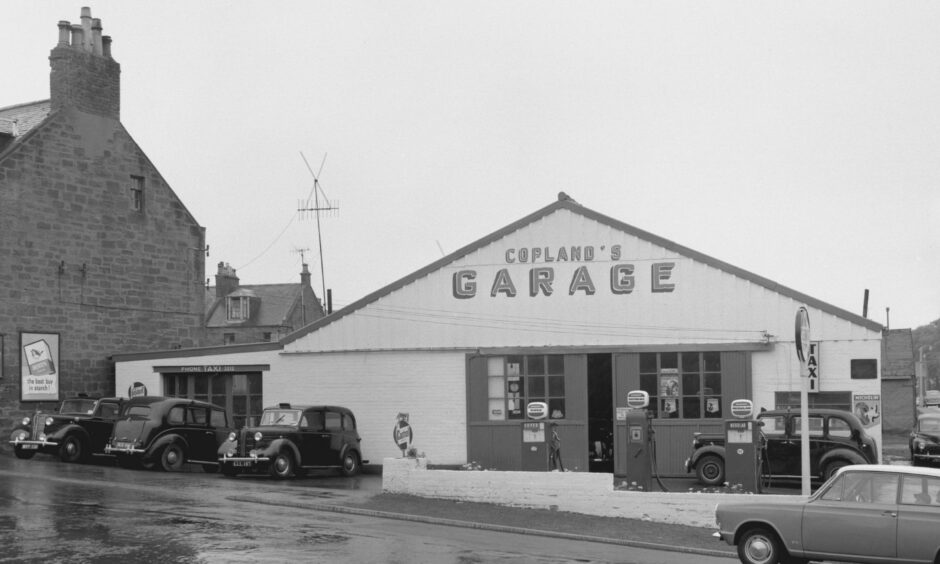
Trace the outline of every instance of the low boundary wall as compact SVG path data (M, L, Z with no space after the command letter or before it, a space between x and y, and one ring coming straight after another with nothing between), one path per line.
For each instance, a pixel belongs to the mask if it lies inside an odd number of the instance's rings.
M427 470L424 459L387 458L383 460L382 482L383 492L459 501L488 503L511 506L554 510L608 517L616 517L708 528L714 528L714 511L717 503L737 501L750 502L778 501L782 503L792 503L804 500L802 496L701 493L678 493L623 491L613 489L613 474L577 472L527 472L436 470Z

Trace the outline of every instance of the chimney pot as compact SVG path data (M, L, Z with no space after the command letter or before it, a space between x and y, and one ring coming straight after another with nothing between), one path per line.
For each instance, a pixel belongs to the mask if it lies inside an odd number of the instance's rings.
M71 25L69 21L61 20L58 23L59 35L58 46L68 46L70 43L70 33Z
M81 11L81 18L83 33L83 41L81 46L84 51L88 52L92 52L92 24L91 11L89 7L83 7Z
M83 47L83 27L79 24L71 24L71 45L73 48L81 50Z
M92 52L96 55L102 55L102 29L101 20L95 17L92 21Z
M102 36L102 53L104 57L108 58L112 58L111 51L111 44L112 40L110 36Z

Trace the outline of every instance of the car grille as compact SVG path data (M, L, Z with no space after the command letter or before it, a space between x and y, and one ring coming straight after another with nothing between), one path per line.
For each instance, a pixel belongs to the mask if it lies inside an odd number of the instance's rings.
M38 412L36 412L32 422L32 432L31 439L37 439L44 430L46 416Z
M249 433L248 428L242 428L240 431L240 435L238 443L239 448L238 455L242 457L246 456L248 452L255 447L254 433Z

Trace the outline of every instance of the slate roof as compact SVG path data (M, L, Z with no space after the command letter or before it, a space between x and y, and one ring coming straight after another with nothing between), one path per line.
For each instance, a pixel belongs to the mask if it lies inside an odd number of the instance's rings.
M206 298L206 327L241 327L264 326L280 326L285 325L294 305L299 303L301 288L300 284L294 283L290 284L244 285L231 292L228 296L247 296L261 299L259 311L252 313L251 319L238 323L226 322L225 297L219 298L215 296L215 287L208 287Z
M0 153L22 138L48 117L51 111L51 100L42 100L41 101L31 102L0 108Z

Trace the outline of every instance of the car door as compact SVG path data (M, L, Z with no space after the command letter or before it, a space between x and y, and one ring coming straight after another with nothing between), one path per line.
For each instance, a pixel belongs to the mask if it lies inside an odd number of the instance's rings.
M940 548L940 539L937 535L937 524L940 520L940 478L920 475L902 475L900 503L898 517L898 560L931 562Z
M782 476L787 475L790 459L793 455L792 440L787 431L787 417L782 415L761 417L762 431L766 440L766 459L772 476Z
M898 474L891 472L847 471L841 477L842 492L827 491L825 495L806 504L804 510L802 528L804 550L815 556L829 557L840 560L850 560L857 557L897 558L898 510L897 500L898 488Z
M119 416L121 407L119 402L101 402L97 407L95 416L90 418L82 423L89 436L90 449L92 453L102 453L106 444L112 433L115 422Z
M208 423L208 408L203 406L187 406L185 426L181 428L181 432L189 444L188 460L207 462L214 462L217 458L217 446L215 433Z
M305 459L310 466L327 466L331 465L330 451L331 435L326 426L327 411L318 409L307 414L308 419L310 426L310 432L306 434L304 443Z

